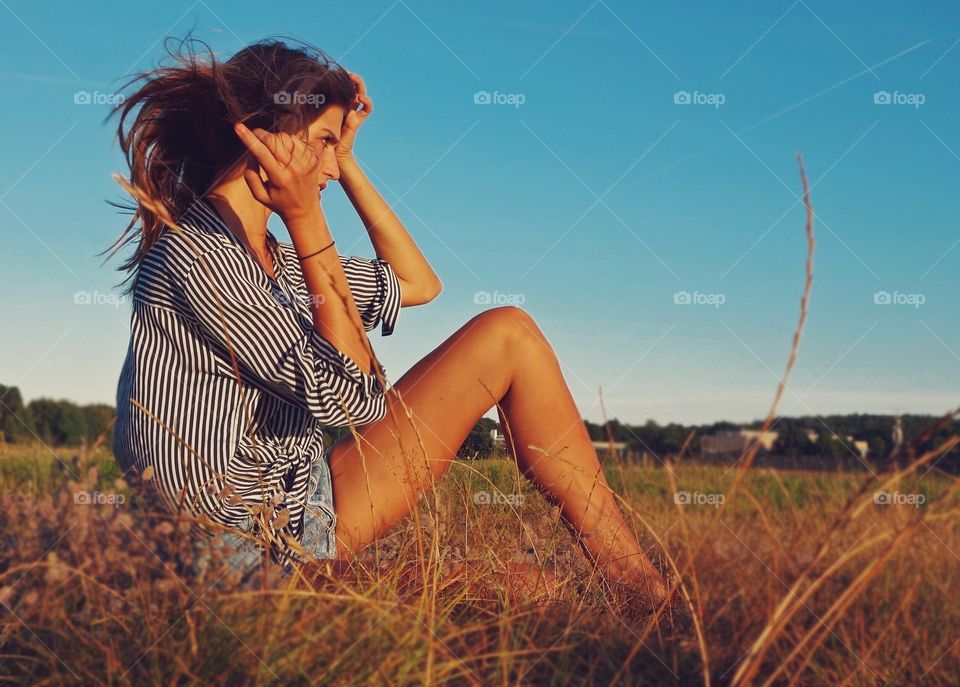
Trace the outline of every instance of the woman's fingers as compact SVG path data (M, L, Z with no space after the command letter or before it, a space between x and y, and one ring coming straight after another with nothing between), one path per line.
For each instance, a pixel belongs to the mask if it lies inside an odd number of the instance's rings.
M302 137L285 132L271 133L259 128L252 130L239 123L235 127L238 135L263 170L246 168L243 172L243 177L253 197L258 201L284 217L306 211L318 202L316 193L319 180L320 156ZM266 182L261 176L265 172Z
M271 200L258 171L248 168L244 170L243 176L252 194L256 200L265 205L269 205Z
M250 130L240 123L237 128L238 134L270 177L279 181L282 169L288 168L298 162L301 167L305 164L308 168L313 166L312 155L315 154L307 143L300 138L285 132L272 133L261 129Z
M363 110L358 114L364 115L368 115L372 113L373 109L373 104L371 99L365 94L358 96L359 101L363 106Z
M279 164L286 168L290 163L295 151L295 143L290 135L285 132L272 133L259 128L253 130L253 134L267 147Z
M263 135L257 135L242 123L238 122L234 127L238 136L260 165L262 166L269 176L274 177L282 174L282 169L272 148L265 141ZM268 132L262 132L264 135Z
M368 114L372 112L373 106L372 100L368 97L364 79L357 74L352 72L348 74L355 85L357 90L356 96L357 102L363 106L362 114Z
M358 95L366 95L366 89L364 80L359 75L355 73L349 72L350 79L356 84Z
M285 132L280 132L277 134L273 135L279 150L279 154L275 154L278 160L286 166L290 165L297 155L297 143L296 139Z

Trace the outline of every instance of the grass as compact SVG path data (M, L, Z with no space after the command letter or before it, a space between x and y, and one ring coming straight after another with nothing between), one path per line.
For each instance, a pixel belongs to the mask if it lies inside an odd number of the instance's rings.
M809 594L765 646L754 679L760 684L783 665L775 683L872 685L957 684L960 680L960 610L955 595L960 576L960 507L953 478L938 473L900 478L895 490L926 495L925 505L874 505L872 487L859 493L869 474L751 471L741 478L736 496L720 505L675 503L674 493L729 494L735 473L716 466L680 465L673 468L607 464L607 475L651 555L666 568L670 555L689 589L704 636L700 643L691 628L636 618L628 621L603 606L604 593L551 506L503 460L456 463L437 485L437 498L421 501L418 529L411 514L377 548L381 561L414 561L418 539L440 571L461 560L536 562L570 580L554 602L536 605L498 595L476 598L465 581L440 586L428 568L420 585L402 587L400 576L374 572L370 553L361 560L369 570L350 582L325 575L322 567L305 576L252 589L236 589L229 569L216 563L209 578L193 578L183 566L185 530L156 514L118 479L111 455L103 451L53 454L38 446L3 449L0 459L2 546L0 553L0 596L5 607L0 624L0 682L12 684L446 684L703 684L705 663L710 684L729 684L744 660L798 580L797 595ZM76 504L75 492L124 495L121 506ZM838 613L837 603L886 554L891 555ZM920 517L923 521L896 544L898 533ZM498 490L517 499L478 498ZM851 518L851 498L866 504ZM830 552L816 560L825 541Z

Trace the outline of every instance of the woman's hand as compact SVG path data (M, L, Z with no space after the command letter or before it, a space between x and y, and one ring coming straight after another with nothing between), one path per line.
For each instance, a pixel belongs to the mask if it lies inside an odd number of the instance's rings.
M249 166L243 171L244 178L254 198L278 214L287 225L312 217L320 209L318 193L321 173L321 161L316 151L302 138L283 132L275 134L260 128L252 130L239 122L234 125L236 132L267 176L266 180L262 179L258 170Z
M355 73L349 73L351 79L356 86L357 90L353 103L345 118L341 131L340 140L336 147L336 155L338 162L353 161L353 148L357 131L373 110L372 100L367 96L366 89L363 79ZM357 106L362 106L361 110L357 110Z

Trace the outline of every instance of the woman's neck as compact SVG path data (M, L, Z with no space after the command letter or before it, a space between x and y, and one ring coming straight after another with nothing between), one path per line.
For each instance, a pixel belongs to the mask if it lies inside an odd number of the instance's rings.
M270 254L267 238L267 222L270 214L270 210L252 196L244 180L241 178L218 185L205 197L214 205L228 227L241 241L254 256L269 262Z

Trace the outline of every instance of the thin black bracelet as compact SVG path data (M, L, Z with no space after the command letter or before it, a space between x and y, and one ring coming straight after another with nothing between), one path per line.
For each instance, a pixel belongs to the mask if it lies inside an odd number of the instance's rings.
M333 246L336 243L333 240L329 245L317 251L306 256L297 256L301 261L319 254Z

